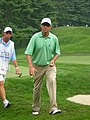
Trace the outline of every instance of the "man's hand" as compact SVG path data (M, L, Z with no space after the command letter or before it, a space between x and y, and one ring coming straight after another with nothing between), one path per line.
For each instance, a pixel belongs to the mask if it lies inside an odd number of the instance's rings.
M54 65L54 60L52 60L49 65L51 67L55 66Z
M38 71L32 66L33 67L29 67L29 73L31 77L32 77L36 74L34 73Z
M20 70L19 67L15 67L16 71L16 74L19 75L20 74Z

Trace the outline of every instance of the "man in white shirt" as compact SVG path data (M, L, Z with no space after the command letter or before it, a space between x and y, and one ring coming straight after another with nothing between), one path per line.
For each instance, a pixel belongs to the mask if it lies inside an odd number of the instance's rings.
M16 70L16 74L20 74L20 71L17 63L15 51L14 44L14 42L9 39L12 37L12 28L8 27L7 27L4 29L3 36L4 37L0 38L0 95L2 99L4 106L4 108L8 108L11 103L6 99L6 94L4 86L5 79L8 69L9 62L11 59L14 65Z

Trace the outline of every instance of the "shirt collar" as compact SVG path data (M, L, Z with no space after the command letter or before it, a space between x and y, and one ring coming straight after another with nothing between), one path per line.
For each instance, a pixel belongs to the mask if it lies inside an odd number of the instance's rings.
M40 37L43 37L42 32L40 32ZM49 38L51 38L50 33L49 31L48 39Z
M10 39L6 44L3 40L3 37L2 39L2 44L5 44L3 45L8 46L10 43Z

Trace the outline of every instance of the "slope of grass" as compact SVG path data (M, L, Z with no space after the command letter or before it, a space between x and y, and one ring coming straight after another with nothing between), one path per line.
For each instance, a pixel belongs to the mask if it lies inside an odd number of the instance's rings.
M67 54L67 53L71 54L76 53L85 53L90 54L90 27L58 27L60 28L55 28L52 30L54 34L55 33L59 39L60 43L61 50L62 54Z
M62 54L77 55L90 55L90 27L74 27L70 26L72 27L63 27L53 28L52 31L58 38L60 43L61 53ZM21 53L24 54L26 47L25 48L21 48L16 50L16 52L19 56L19 58ZM25 55L24 58L22 59L25 59Z

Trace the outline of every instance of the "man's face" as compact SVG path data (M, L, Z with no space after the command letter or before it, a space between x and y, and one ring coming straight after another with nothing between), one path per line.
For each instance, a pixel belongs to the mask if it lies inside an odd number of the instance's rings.
M51 30L51 28L50 24L46 23L43 23L41 26L42 32L47 33Z
M12 36L12 32L10 31L6 31L8 32L4 32L4 35L6 39L10 39Z

